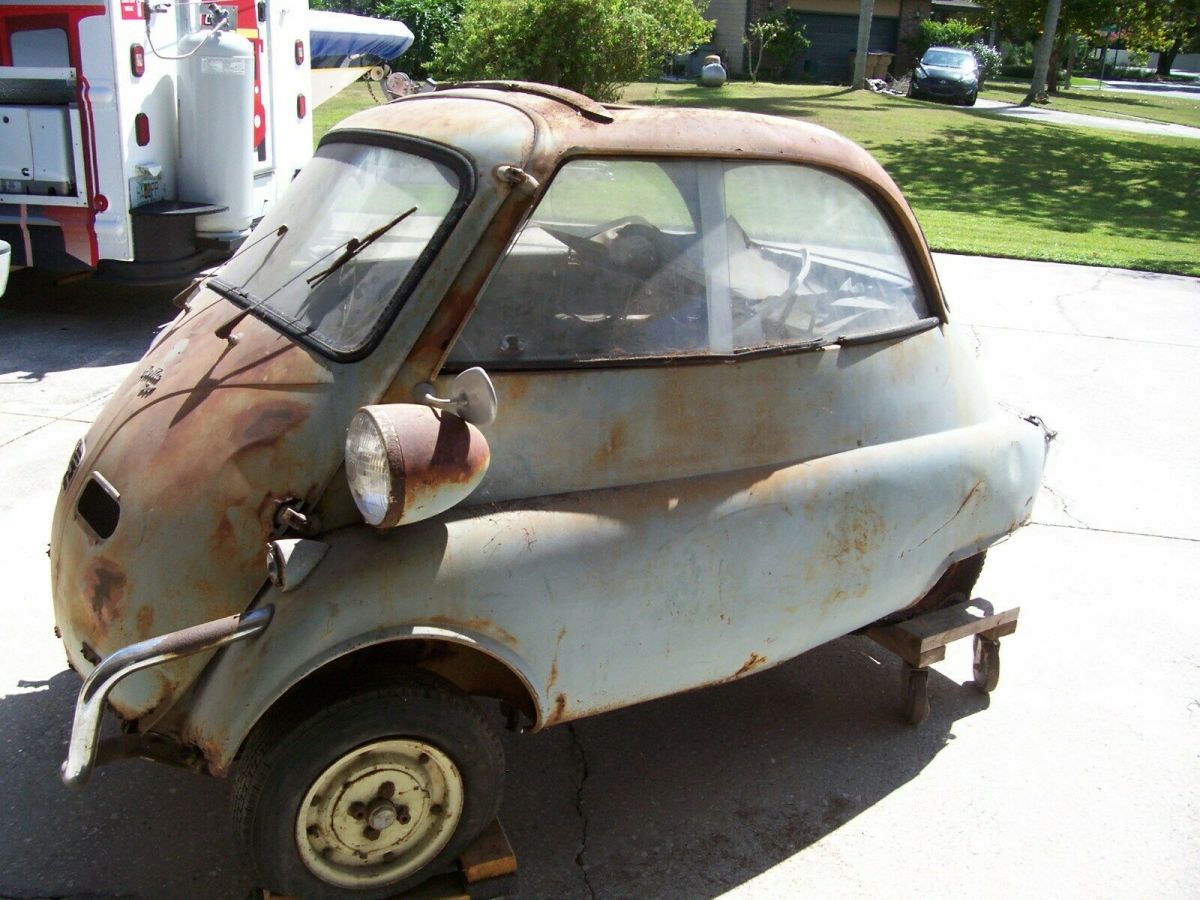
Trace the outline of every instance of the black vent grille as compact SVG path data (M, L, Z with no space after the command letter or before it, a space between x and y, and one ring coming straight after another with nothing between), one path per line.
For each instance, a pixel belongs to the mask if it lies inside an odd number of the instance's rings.
M116 530L120 516L119 494L99 473L93 473L80 495L76 511L86 525L102 540L109 538Z
M73 479L85 453L85 444L82 438L77 443L72 453L62 480L62 488L64 492Z

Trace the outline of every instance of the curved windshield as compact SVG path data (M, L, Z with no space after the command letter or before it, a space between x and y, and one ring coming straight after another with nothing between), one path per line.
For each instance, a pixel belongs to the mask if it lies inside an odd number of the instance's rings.
M974 69L976 65L975 58L971 53L948 50L930 49L924 56L921 61L923 65L962 69Z
M419 155L387 147L347 142L324 143L236 255L209 282L219 291L287 330L341 356L361 351L402 304L417 263L428 250L463 192L460 178L450 166Z

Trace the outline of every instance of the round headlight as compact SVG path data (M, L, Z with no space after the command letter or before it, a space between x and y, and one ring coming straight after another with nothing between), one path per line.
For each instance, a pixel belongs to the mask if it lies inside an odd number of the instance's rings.
M388 440L384 430L389 424L375 417L370 409L361 409L353 418L347 433L345 452L347 479L355 502L367 523L373 525L382 525L392 505L392 475L388 454Z
M345 453L347 479L353 497L366 523L383 529L420 521L438 515L461 502L477 487L488 469L491 454L481 431L454 415L417 404L384 404L361 408L352 419L347 435Z

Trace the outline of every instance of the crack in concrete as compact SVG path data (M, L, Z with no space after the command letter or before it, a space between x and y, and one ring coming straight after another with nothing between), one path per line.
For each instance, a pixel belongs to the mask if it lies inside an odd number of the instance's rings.
M1108 276L1108 271L1104 269L1090 286L1082 289L1056 294L1053 299L1056 309L1065 322L1070 326L1072 333L1078 335L1084 333L1079 325L1067 311L1064 304L1065 299L1090 294L1099 289Z
M970 328L1065 337L1081 338L1089 340L1102 340L1150 346L1175 348L1193 350L1200 346L1194 343L1183 343L1132 337L1120 335L1107 335L1034 328L988 324L971 324Z
M1081 525L1073 525L1061 523L1045 522L1033 520L1028 523L1032 526L1058 528L1073 530L1083 530L1098 533L1113 534L1164 540L1200 543L1200 538L1145 532L1132 531Z
M1074 522L1081 528L1091 530L1091 526L1076 516L1069 510L1066 499L1051 487L1047 484L1043 483L1042 488L1052 497L1059 507L1062 513Z
M585 751L576 729L575 723L569 722L567 726L580 761L581 773L575 801L576 810L582 824L579 846L575 859L576 864L579 868L589 897L594 900L597 896L589 875L584 858L587 847L589 823L587 815L584 809L583 793L590 773Z

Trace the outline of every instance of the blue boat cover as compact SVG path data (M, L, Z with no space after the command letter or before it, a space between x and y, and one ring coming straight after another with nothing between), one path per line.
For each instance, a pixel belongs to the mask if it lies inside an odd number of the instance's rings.
M352 58L367 55L386 61L402 55L413 43L414 36L407 26L400 21L378 19L344 13L319 10L309 10L311 58L318 67L335 67Z

